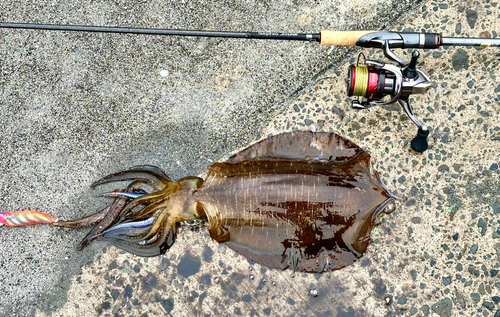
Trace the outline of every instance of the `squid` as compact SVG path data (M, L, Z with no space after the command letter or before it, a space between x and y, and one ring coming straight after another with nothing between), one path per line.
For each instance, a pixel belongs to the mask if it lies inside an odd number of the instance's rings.
M340 269L357 261L366 251L371 239L370 235L381 213L392 211L394 199L382 182L369 153L350 141L335 133L300 131L276 135L249 146L233 155L224 162L215 163L209 167L205 178L189 176L174 181L156 166L142 165L107 176L92 184L92 188L108 183L130 181L129 186L103 195L112 199L111 204L90 216L70 221L61 221L38 211L39 219L25 224L48 223L53 226L71 228L95 225L79 245L80 250L95 240L104 240L135 255L150 257L164 254L174 243L180 227L201 224L207 227L211 238L253 261L274 269L290 269L301 272L316 273ZM6 213L0 214L0 221L8 218Z

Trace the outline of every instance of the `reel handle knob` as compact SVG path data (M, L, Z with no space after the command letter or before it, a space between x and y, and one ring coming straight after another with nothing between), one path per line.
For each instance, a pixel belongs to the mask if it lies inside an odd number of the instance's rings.
M422 125L423 126L420 126L418 130L417 135L411 142L411 148L415 151L421 153L427 150L428 148L428 143L427 138L429 134L429 130L426 126Z

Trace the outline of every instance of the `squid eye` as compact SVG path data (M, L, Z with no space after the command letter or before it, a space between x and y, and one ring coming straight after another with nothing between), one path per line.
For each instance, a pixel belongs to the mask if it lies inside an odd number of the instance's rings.
M201 223L203 221L199 220L193 220L189 221L181 221L180 224L182 226L195 226Z

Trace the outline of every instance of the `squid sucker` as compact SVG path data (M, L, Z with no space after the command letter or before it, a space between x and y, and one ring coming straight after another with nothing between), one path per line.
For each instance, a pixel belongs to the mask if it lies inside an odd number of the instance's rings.
M369 154L350 141L334 133L301 131L275 135L254 144L233 155L223 163L215 163L209 167L205 178L190 176L174 181L157 167L145 165L107 176L94 183L92 187L116 181L132 181L126 188L104 194L114 200L110 205L93 215L75 221L54 221L51 225L61 227L79 227L94 224L96 225L80 244L80 249L97 239L108 241L117 247L139 256L156 256L164 253L174 244L179 226L205 223L211 237L252 261L276 269L290 269L301 272L318 273L342 268L358 260L366 250L371 240L371 231L378 221L377 216L389 206L394 199L382 183Z

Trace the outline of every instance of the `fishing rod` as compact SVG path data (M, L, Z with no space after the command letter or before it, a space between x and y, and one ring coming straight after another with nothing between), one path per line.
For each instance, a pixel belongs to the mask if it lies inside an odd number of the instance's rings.
M385 41L389 41L389 48L418 48L433 49L442 46L500 46L500 39L463 38L443 37L439 34L435 33L420 33L373 31L322 31L319 33L285 33L263 32L239 32L217 31L193 30L162 29L95 26L73 25L43 24L19 23L14 23L0 22L0 28L28 29L70 31L87 32L134 34L160 35L177 36L204 37L237 38L256 39L279 40L314 41L322 43L320 45L342 45L368 47L371 48L375 47L382 48Z
M424 152L428 147L427 138L430 130L414 116L409 100L410 95L426 93L433 85L428 76L416 68L417 62L420 55L418 51L414 51L409 62L398 57L392 50L396 48L405 49L409 48L418 49L436 49L442 46L463 46L500 47L500 38L478 38L444 37L438 33L424 33L381 31L322 31L318 33L285 33L263 32L238 32L218 31L134 28L94 26L20 23L12 23L0 22L0 28L28 29L108 33L137 34L192 37L206 37L301 41L318 42L322 45L357 46L367 48L379 48L383 50L385 56L391 63L378 60L365 60L363 65L359 63L350 65L347 76L347 96L359 98L352 101L352 107L356 109L366 109L376 106L399 103L407 115L418 128L417 136L411 142L412 149L418 152Z

